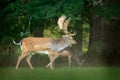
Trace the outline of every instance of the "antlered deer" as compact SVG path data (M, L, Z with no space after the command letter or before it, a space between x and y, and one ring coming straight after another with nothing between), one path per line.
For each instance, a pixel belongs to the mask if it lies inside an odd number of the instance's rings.
M30 68L33 69L32 65L30 61L30 60L33 54L34 55L36 53L43 53L48 54L50 61L50 63L45 67L51 67L49 68L53 69L52 62L59 56L58 52L63 49L69 46L69 44L76 44L76 42L73 38L72 36L73 36L77 33L72 34L69 32L68 32L67 28L70 21L70 18L66 20L65 21L66 17L67 16L63 15L59 18L58 23L59 28L67 35L64 35L60 38L56 40L56 39L51 38L35 37L30 37L24 38L19 42L21 43L17 43L14 41L13 40L14 44L17 44L21 46L22 53L19 57L16 65L16 68L17 70L22 59L26 57L26 60Z

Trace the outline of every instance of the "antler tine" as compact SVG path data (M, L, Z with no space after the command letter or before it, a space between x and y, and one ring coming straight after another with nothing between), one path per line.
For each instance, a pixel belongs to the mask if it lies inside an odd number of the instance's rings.
M63 29L64 25L64 20L65 22L66 17L67 16L63 15L58 19L58 27L61 29Z
M76 32L75 29L73 34L69 34L72 36L73 36L77 34L77 30Z
M70 33L73 32L72 28L71 30L70 28Z

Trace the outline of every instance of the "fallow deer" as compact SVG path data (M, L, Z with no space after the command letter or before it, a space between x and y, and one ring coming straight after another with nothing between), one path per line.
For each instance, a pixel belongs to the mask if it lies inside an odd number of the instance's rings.
M35 37L30 37L24 38L19 42L21 43L15 43L17 42L13 41L14 44L20 45L22 52L23 53L19 56L16 66L16 68L17 70L22 59L26 57L26 60L30 68L33 69L33 67L30 61L30 60L33 54L34 55L36 53L43 53L48 54L50 61L50 63L45 67L51 67L49 68L53 69L52 63L59 55L59 53L58 52L65 48L69 46L69 44L76 44L76 42L73 38L72 36L73 36L77 33L71 34L67 29L68 25L70 21L70 18L68 19L67 20L65 15L63 15L59 18L58 23L59 28L67 35L64 35L60 38L56 40L56 39L51 38Z
M71 67L72 59L73 59L77 62L80 67L82 64L78 56L74 51L72 48L73 47L67 47L63 49L58 52L60 55L61 56L65 57L64 56L66 57L67 55L68 59L68 67Z

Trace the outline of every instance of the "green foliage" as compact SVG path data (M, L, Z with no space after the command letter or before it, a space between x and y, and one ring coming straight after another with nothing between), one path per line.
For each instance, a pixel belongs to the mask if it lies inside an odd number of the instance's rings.
M80 14L83 7L83 0L50 0L28 0L28 2L24 3L23 0L10 1L8 0L7 1L3 1L5 5L6 2L7 4L0 11L0 21L1 27L3 27L0 31L0 39L1 39L0 43L6 45L6 48L12 41L12 39L14 39L18 42L19 41L23 38L28 36L29 35L28 28L28 23L31 16L32 18L32 20L30 26L31 32L34 32L34 28L36 27L40 27L40 25L44 25L47 30L47 27L52 26L56 27L57 23L57 19L63 14L64 14L68 17L71 17L71 21L72 23L79 19L80 21ZM53 30L56 35L56 30L55 28L54 28L55 30ZM6 43L7 39L9 41ZM3 5L0 6L3 7Z
M44 30L44 37L51 37L55 39L60 37L61 36L60 31L57 26L50 26Z
M92 14L95 14L93 13L100 15L101 17L105 17L106 19L119 18L120 16L119 12L120 14L120 8L119 1L118 0L114 1L111 0L109 1L110 0L104 1L103 0L95 6L94 7L94 3L98 2L99 1L101 0L84 0L84 7L82 13L82 18L84 21L88 21L89 19L90 17L91 19Z
M31 25L33 26L32 27L39 24L43 23L45 24L49 22L49 24L53 25L53 22L51 22L51 19L53 19L52 21L57 19L57 18L63 14L67 15L67 17L71 17L74 22L75 19L79 19L80 15L79 17L81 11L83 7L83 2L82 0L76 1L72 0L68 1L70 0L61 0L63 1L59 0L58 1L54 0L30 0L25 4L23 4L21 0L18 0L10 4L4 9L2 10L0 15L3 16L1 15L5 16L5 19L4 20L8 23L7 28L10 28L10 30L20 30L16 32L24 31L27 27L26 27L30 17L34 18L32 19L32 23L35 23ZM4 24L6 27L6 25L7 24L2 23L2 25ZM56 21L55 22L56 24ZM19 27L20 26L22 27ZM12 26L12 29L11 28Z
M83 26L83 35L82 42L83 40L82 44L82 48L83 52L87 52L89 43L89 34L90 36L89 30L89 26L90 28L89 24L85 23Z
M120 13L119 15L120 11L120 5L115 5L107 3L108 4L103 4L103 5L97 8L96 12L100 15L108 19L115 18L116 17L120 17Z
M61 35L58 35L59 31L55 28L53 27L57 27L57 19L63 14L71 18L71 21L69 26L76 29L77 26L73 27L75 22L86 22L89 20L89 16L90 18L92 12L94 12L94 7L90 5L92 4L97 0L28 0L28 2L24 3L23 1L25 0L4 0L6 1L1 1L0 10L0 27L2 27L0 30L0 44L1 44L7 47L12 41L13 37L17 42L19 41L23 38L29 36L30 33L31 32L35 32L35 28L37 27L44 28L40 26L42 26L46 29L44 34L46 35L44 36L49 36L47 35L54 37L58 37ZM120 6L118 5L114 5L106 3L103 4L98 6L96 10L97 14L98 14L107 18L119 17L120 15ZM32 18L30 26L30 32L29 31L28 24L29 20L32 16Z

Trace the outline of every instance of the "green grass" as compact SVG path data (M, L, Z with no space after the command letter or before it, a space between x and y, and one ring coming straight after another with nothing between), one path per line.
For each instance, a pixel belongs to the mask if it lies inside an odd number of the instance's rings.
M12 68L8 67L10 68L0 68L0 80L120 80L120 68L110 67L85 67L79 68L81 67L66 68L68 67L64 68L57 68L53 70L49 69L41 68L35 68L32 70L29 68L20 68L17 70L14 69L16 68Z

